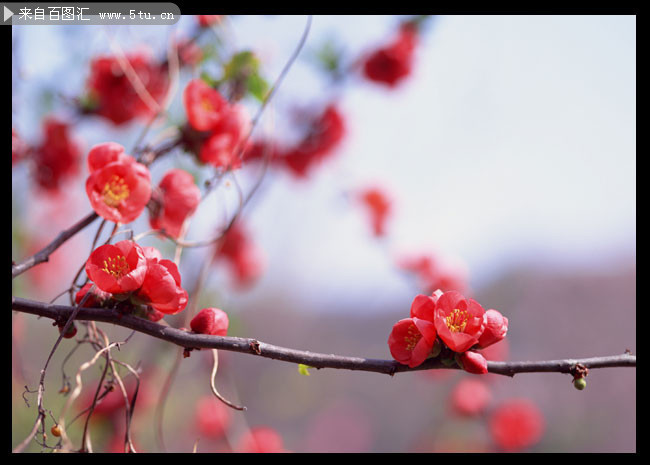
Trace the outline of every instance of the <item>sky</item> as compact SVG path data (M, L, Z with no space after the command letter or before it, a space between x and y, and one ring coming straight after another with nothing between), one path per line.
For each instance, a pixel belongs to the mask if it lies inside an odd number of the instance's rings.
M265 254L269 271L251 294L257 298L281 283L292 283L304 299L313 303L319 295L322 308L342 294L361 301L371 295L375 300L407 292L408 286L394 268L394 257L401 252L436 252L466 268L472 288L480 288L514 265L530 264L549 268L606 269L622 262L635 263L636 245L636 17L628 16L436 16L418 47L413 75L394 91L354 78L337 98L348 125L348 135L334 158L323 165L308 182L300 182L283 173L266 180L260 198L252 204L247 220ZM88 57L109 50L106 34L56 27L23 26L19 36L18 57L28 77L13 105L23 108L14 115L19 127L35 137L39 128L29 128L29 121L40 117L38 106L29 104L38 94L28 91L35 80L73 93L83 82ZM265 132L273 124L282 129L284 107L331 99L333 94L308 61L313 51L329 37L354 55L385 43L399 18L376 16L316 16L302 57L288 75L264 123ZM236 48L252 47L258 52L270 81L277 76L301 35L306 17L237 17L228 22L229 37ZM395 209L386 240L374 240L361 210L352 200L355 190L368 184L384 186L393 196ZM170 33L169 28L142 27L106 29L126 49L141 40L155 44ZM127 146L137 130L110 132L110 136ZM92 143L104 141L105 130L90 127L85 136ZM179 28L188 29L193 18L182 18ZM220 208L216 196L206 209Z

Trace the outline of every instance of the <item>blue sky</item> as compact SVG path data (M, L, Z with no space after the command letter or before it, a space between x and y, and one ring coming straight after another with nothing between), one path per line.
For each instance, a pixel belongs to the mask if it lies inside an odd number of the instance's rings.
M258 297L282 282L295 282L305 295L349 295L356 298L379 291L380 296L408 292L389 260L395 251L436 251L466 264L473 287L479 287L516 263L531 263L553 268L605 268L624 260L635 261L636 244L636 18L631 16L454 16L436 18L418 48L414 74L395 91L353 80L339 101L349 124L349 136L334 159L324 164L309 183L300 183L283 174L269 179L248 220L266 254L270 271L252 293ZM105 34L28 25L20 31L19 59L32 79L25 81L20 94L21 107L29 106L31 84L64 82L65 91L83 85L87 57L109 50ZM276 76L301 34L305 17L235 17L228 28L236 47L252 47L260 53L269 77ZM315 17L304 56L330 36L354 54L380 44L397 20L390 17ZM380 183L394 193L396 210L388 239L379 243L370 236L363 214L344 194L368 183ZM274 105L276 109L331 97L323 82L304 58L289 74ZM141 27L125 30L111 29L125 49L141 40L157 44L170 32L168 28ZM39 116L37 106L14 115L20 127L29 133L27 121ZM89 128L86 137L93 144L108 136L104 130ZM107 133L127 146L136 130ZM281 111L265 117L267 129L271 117L282 128ZM189 28L191 19L183 17L180 28Z

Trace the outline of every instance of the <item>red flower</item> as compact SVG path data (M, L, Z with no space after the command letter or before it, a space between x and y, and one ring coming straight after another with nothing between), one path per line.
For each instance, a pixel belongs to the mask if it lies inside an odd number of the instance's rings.
M92 252L86 263L86 271L88 278L96 284L97 288L112 294L123 294L137 290L143 283L147 269L147 264L143 249L135 242L128 240L124 240L112 245L108 244L99 247Z
M195 333L212 335L225 336L227 335L229 320L227 314L223 311L217 308L204 308L190 321L190 327Z
M104 56L93 59L91 63L91 72L87 84L90 95L94 105L91 111L108 119L118 126L135 118L152 115L155 109L150 106L141 96L142 91L136 89L116 57L110 56ZM126 60L139 80L153 100L157 103L161 103L167 92L169 85L168 73L164 66L153 62L147 55L138 53L125 56Z
M143 251L146 258L146 273L141 287L136 294L137 298L162 313L172 315L181 312L186 307L188 300L188 294L181 286L181 278L175 263L169 260L164 259L160 259L160 253L152 247L148 247Z
M443 294L437 301L435 313L435 324L438 334L445 344L453 351L459 353L465 352L478 343L478 339L482 334L484 327L483 319L484 311L478 302L472 299L466 299L459 293L455 291L450 291Z
M289 168L292 173L299 177L306 177L308 172L313 166L321 161L335 149L341 142L345 134L344 119L334 104L330 104L321 115L313 120L309 132L295 148L290 149L282 156L277 158L277 161L281 162Z
M282 438L274 429L267 427L254 427L240 439L237 450L243 453L281 453L288 452L284 447Z
M222 19L222 15L197 15L197 19L198 23L201 27L208 27L213 24L219 23Z
M91 173L102 168L108 164L117 161L123 162L134 160L131 156L126 154L123 146L114 142L103 143L97 144L91 148L88 154L87 161L89 172Z
M247 136L250 129L250 119L246 110L242 105L236 104L229 105L222 111L221 116L217 123L211 128L212 132L209 138L202 144L200 152L200 158L202 162L211 164L218 168L221 167L228 169L238 169L241 165L240 151L244 148L241 144L243 140Z
M488 372L487 365L487 360L479 353L475 351L467 351L463 353L458 355L458 359L461 364L463 369L468 372L474 374L485 374Z
M421 295L417 295L414 299L411 306L410 313L410 318L417 318L429 321L434 323L435 310L436 304L442 292L436 291L431 296Z
M146 166L138 163L131 156L123 156L120 161L115 161L108 164L91 172L86 182L86 191L92 207L98 215L110 221L124 224L135 220L143 211L151 196L151 185L149 171Z
M385 235L385 225L391 211L391 203L385 192L378 188L370 188L360 192L360 199L368 210L372 223L374 235L378 237Z
M260 275L263 270L263 262L260 251L254 245L241 223L236 221L221 240L220 245L217 249L215 255L215 260L222 258L228 262L234 274L236 284L242 288L250 284Z
M484 315L484 324L485 328L482 335L479 338L479 347L484 348L501 341L506 335L508 327L508 319L502 316L501 313L493 309L488 309Z
M367 59L364 64L364 74L370 80L386 84L391 87L396 86L400 81L411 73L413 57L413 53L417 39L417 34L415 28L407 26L400 27L399 35L393 43L372 53Z
M198 429L202 435L215 439L223 437L231 422L231 410L221 402L212 396L207 396L199 399L196 406L195 414L196 422Z
M203 52L201 48L195 43L195 41L184 38L183 39L179 39L176 45L179 58L181 65L187 65L193 67L199 64L203 57Z
M197 131L209 131L213 129L222 118L222 115L229 103L223 98L219 92L208 85L201 79L194 79L190 81L185 89L183 96L184 105L190 125Z
M55 190L59 188L63 178L75 175L79 172L79 163L82 156L80 146L71 136L68 124L53 118L49 118L44 121L44 131L45 135L42 143L34 152L33 157L35 165L35 175L37 183L44 189Z
M491 434L494 440L503 450L512 452L521 450L532 446L538 442L542 437L545 425L543 415L536 405L527 399L514 399L506 402L500 406L495 410L490 419L489 424Z
M83 305L83 307L94 308L102 306L104 302L111 298L111 294L103 291L96 286L91 292L91 294ZM83 299L94 284L89 282L84 285L75 295L75 303L80 304Z
M465 378L458 383L453 389L451 396L451 404L454 410L460 415L471 416L477 415L483 412L491 400L491 394L487 384L480 380L473 378Z
M180 236L181 230L184 222L196 209L200 201L200 189L197 187L191 174L181 169L172 169L166 173L160 183L159 188L162 192L161 207L150 218L150 224L153 229L164 229L167 233L176 238Z
M399 321L395 324L388 339L388 343L391 354L395 360L412 368L422 364L430 354L436 339L436 330L434 325L431 321L423 320L416 318L407 318Z

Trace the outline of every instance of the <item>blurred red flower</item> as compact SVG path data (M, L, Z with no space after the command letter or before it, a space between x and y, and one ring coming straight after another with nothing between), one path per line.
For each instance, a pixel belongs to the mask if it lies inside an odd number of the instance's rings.
M223 15L197 15L197 19L198 23L201 27L207 27L213 24L218 23L222 20Z
M222 117L223 111L227 108L228 104L227 100L215 89L209 86L204 80L196 78L190 81L186 87L183 96L183 101L189 124L197 131L208 131L212 130Z
M273 429L269 427L254 427L241 438L238 444L237 451L243 453L280 453L289 452L284 447L282 437Z
M94 282L100 290L113 294L123 294L137 290L143 283L147 270L147 262L142 248L136 243L130 240L123 240L112 245L108 244L99 247L92 252L86 263L86 272L90 280Z
M12 165L19 161L24 157L28 150L28 146L19 136L15 128L12 128Z
M76 175L79 171L79 166L82 155L80 144L71 137L69 124L51 117L45 119L43 124L44 136L42 143L34 150L33 157L36 180L40 187L49 190L58 190L63 179Z
M200 152L200 158L202 162L211 164L218 168L221 167L228 169L236 169L240 167L242 162L239 155L243 148L242 144L244 139L247 137L250 129L250 118L244 106L237 104L233 104L224 108L218 121L212 128L211 136L202 144Z
M180 236L183 224L187 217L193 214L199 203L201 195L198 186L194 183L194 179L190 173L180 169L172 169L166 173L159 185L159 189L162 195L159 199L160 203L160 208L152 209L150 219L150 224L153 229L164 229L167 233L176 238Z
M540 410L532 401L525 399L513 399L505 402L494 411L489 421L490 431L493 439L500 448L506 451L513 452L528 448L536 444L541 438L543 434L545 426L544 418Z
M206 396L199 399L196 405L195 416L197 428L202 435L215 439L221 438L224 435L231 423L231 409L213 396Z
M341 142L345 134L345 122L340 112L334 104L329 104L325 109L323 113L312 119L308 132L301 142L296 146L284 151L283 155L277 156L276 161L284 164L295 175L299 177L306 177L310 169L328 156Z
M92 207L98 215L112 222L125 224L135 220L143 211L151 196L151 184L149 171L146 166L137 162L131 157L127 155L115 161L92 171L86 182L86 191Z
M229 324L229 320L227 315L223 310L216 308L204 308L191 320L190 325L191 329L196 333L222 336L226 336Z
M238 286L243 287L251 284L263 272L263 261L259 249L255 246L240 221L234 223L221 240L215 254L215 261L223 259L228 263L234 274L235 282Z
M164 64L155 63L148 55L141 53L132 53L125 58L124 69L118 58L113 56L101 56L93 59L90 66L91 70L87 85L91 102L91 107L88 111L109 119L116 125L121 125L133 119L154 114L155 108L151 107L151 102L147 103L142 95L145 90L156 103L161 103L167 92L169 85L168 73ZM130 80L126 73L125 68L133 73L134 83ZM136 90L135 84L144 87Z
M461 353L466 351L476 344L484 329L484 310L479 303L472 299L467 299L458 292L454 291L447 291L438 300L436 304L435 317L435 326L441 339L454 352Z
M367 79L394 87L407 76L411 73L413 62L413 54L417 40L417 33L416 28L410 25L403 25L400 29L397 37L391 44L377 50L368 56L364 63L363 68L364 74Z
M463 378L453 389L451 395L451 405L454 411L460 415L471 416L477 415L483 412L489 403L492 397L489 389L486 383L478 379L472 378Z
M359 197L361 201L366 208L370 217L374 235L378 237L385 235L386 229L386 222L391 212L391 204L389 197L385 191L376 187L368 188L360 192Z
M455 290L460 292L464 292L466 288L466 283L464 274L459 269L443 263L431 255L424 254L420 255L403 257L397 260L397 265L400 269L416 274L418 285L424 292L431 292L437 289L444 291L448 291Z

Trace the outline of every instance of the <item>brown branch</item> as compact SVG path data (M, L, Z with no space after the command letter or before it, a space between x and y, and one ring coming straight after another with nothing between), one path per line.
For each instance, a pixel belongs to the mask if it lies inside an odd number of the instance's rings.
M98 217L97 213L93 212L69 228L63 231L50 243L44 248L31 257L18 264L12 265L12 279L16 277L34 266L49 260L49 255L55 251L59 247L70 238L90 224Z
M301 363L317 368L327 368L355 370L382 373L392 375L396 373L432 369L460 369L454 366L448 368L438 359L430 359L418 367L410 368L393 360L374 359L317 353L276 346L248 338L211 336L193 333L165 326L134 316L121 314L114 309L81 308L76 316L77 320L86 320L110 323L132 329L138 332L190 349L207 348L239 352L292 363ZM636 367L636 356L627 353L621 355L589 358L542 361L498 362L488 361L488 371L499 375L513 376L518 373L545 372L571 373L577 364L581 364L588 368L625 367ZM54 305L12 297L12 309L18 311L54 319L68 316L74 309L73 307Z

